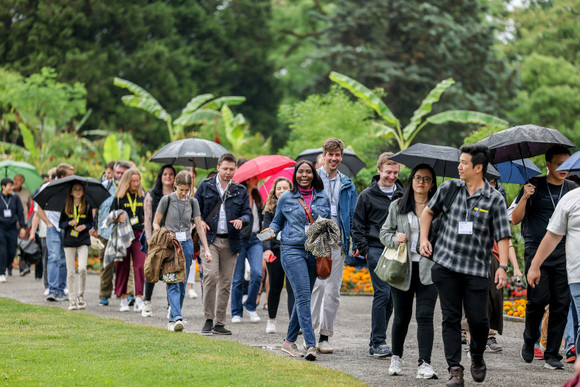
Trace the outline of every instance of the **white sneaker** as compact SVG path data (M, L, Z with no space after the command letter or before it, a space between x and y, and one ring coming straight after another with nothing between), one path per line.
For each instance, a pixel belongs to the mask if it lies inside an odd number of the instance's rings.
M261 319L257 312L255 311L247 311L248 315L249 314L251 322L256 323L260 321Z
M0 283L4 283L7 282L6 276L4 275L0 275ZM45 295L47 295L46 293Z
M69 293L68 288L65 287L63 291L66 296L67 294L67 297Z
M391 363L388 371L389 375L401 375L402 373L402 359L398 356L393 355L391 359Z
M174 332L174 324L173 322L169 322L167 326L168 331Z
M416 378L419 379L433 379L437 378L437 376L431 365L425 362L423 362L418 368Z
M330 345L328 341L324 340L326 341L323 341L319 342L318 347L319 352L323 354L332 354L334 350L333 349Z
M267 320L266 333L276 333L276 320L269 319Z
M128 303L127 299L121 299L120 306L119 312L129 312L130 309Z
M196 291L192 288L187 291L187 292L188 297L191 299L197 299L198 297L198 293L197 295Z
M242 321L242 317L240 316L233 316L232 319L232 323L234 324L241 323Z
M48 287L46 290L45 288L44 295L44 296L48 296L50 294L50 290Z
M180 319L173 324L173 329L175 332L179 332L183 331L184 327L184 325L182 321Z
M137 297L135 301L134 308L134 312L142 312L144 304L142 299L141 297Z
M152 317L152 310L151 301L143 301L143 303L142 312L141 310L142 317Z

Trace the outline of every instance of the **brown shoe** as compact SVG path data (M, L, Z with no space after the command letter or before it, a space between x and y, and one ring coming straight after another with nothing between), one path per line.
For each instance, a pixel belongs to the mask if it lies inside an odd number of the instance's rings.
M463 371L462 367L458 366L454 366L449 369L450 374L450 379L446 382L446 386L456 386L463 387L464 385Z
M483 354L471 354L471 374L475 382L483 382L485 378L486 374L486 366L485 362L483 358Z

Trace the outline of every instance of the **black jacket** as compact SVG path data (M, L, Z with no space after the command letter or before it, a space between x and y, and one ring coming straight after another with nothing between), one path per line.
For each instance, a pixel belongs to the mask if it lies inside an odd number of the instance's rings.
M369 247L385 248L379 238L380 231L387 217L389 208L391 202L401 197L404 192L404 187L398 179L395 183L396 187L392 199L382 192L378 184L379 176L375 175L370 186L363 190L359 196L356 205L353 218L352 233L353 240L361 255L365 256L368 252Z
M248 193L244 186L232 181L233 186L230 193L226 192L225 207L228 235L231 250L233 254L239 253L241 249L241 230L236 230L230 222L232 220L241 219L244 225L248 224L251 220L251 212ZM207 232L208 243L213 243L216 237L216 233L219 217L219 208L215 213L211 219L207 219L210 213L218 202L219 196L219 191L216 185L216 177L203 180L200 184L194 196L198 201L200 208L202 220L211 228Z

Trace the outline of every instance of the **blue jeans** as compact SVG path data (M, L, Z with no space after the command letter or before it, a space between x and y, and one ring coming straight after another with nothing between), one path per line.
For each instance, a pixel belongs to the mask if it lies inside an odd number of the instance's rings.
M316 278L316 262L314 256L310 253L306 252L303 247L287 245L281 244L281 263L294 292L295 301L289 323L286 340L290 342L295 342L301 328L307 348L316 347L316 340L312 322L310 305L311 303L311 294Z
M564 351L566 352L575 346L576 338L576 334L578 326L578 318L574 300L571 296L570 308L568 313L567 321L564 333L564 342L565 340Z
M256 237L257 233L253 233L249 239L242 239L242 247L237 259L235 270L233 276L231 295L231 306L232 316L243 316L243 307L252 312L256 311L256 302L262 279L262 261L263 249L262 242ZM246 302L242 305L245 264L246 257L250 265L250 278L248 290L248 296Z
M180 243L182 244L186 262L186 273L184 282L174 283L167 283L167 294L169 303L171 308L169 318L170 323L179 320L183 320L182 312L182 308L185 295L186 283L193 257L194 251L192 238Z
M367 263L374 292L371 316L371 323L370 346L375 347L381 345L386 344L386 334L389 321L393 311L393 301L391 297L391 288L389 284L381 279L375 274L374 270L382 253L383 248L369 247L367 255Z
M575 317L580 316L580 283L570 283L569 286L570 289L571 307L573 304L575 312ZM578 320L576 319L576 323L575 328L576 326L575 338L574 336L575 341L574 344L576 348L576 354L578 354L579 348L579 344L578 340L580 337L580 324L578 324Z
M55 227L48 227L46 240L48 253L47 266L47 275L49 288L49 292L52 294L64 296L64 290L66 286L66 279L67 275L66 264L66 260L62 243L62 236L61 232L57 231Z

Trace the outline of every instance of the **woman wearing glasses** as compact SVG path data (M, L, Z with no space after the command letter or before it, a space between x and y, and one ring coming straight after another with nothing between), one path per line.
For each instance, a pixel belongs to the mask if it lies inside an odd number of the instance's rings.
M432 261L420 256L417 252L419 236L419 219L429 200L434 194L437 189L434 170L426 164L421 164L412 169L404 196L391 203L387 218L380 232L380 240L387 247L395 248L402 243L407 243L407 268L405 278L399 282L391 282L391 293L393 298L394 318L392 329L392 350L393 354L389 371L389 375L400 375L402 371L402 360L404 343L411 317L414 297L416 301L417 337L419 352L417 378L431 379L437 376L430 364L434 333L433 320L434 309L437 297L437 290L431 279L431 273Z

